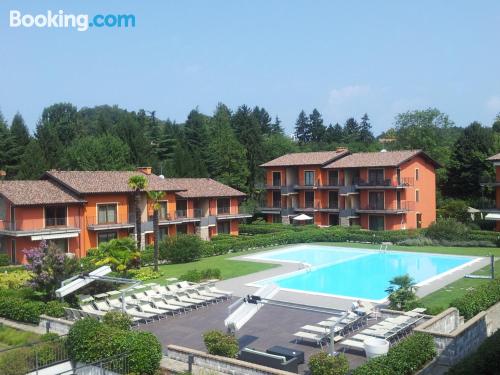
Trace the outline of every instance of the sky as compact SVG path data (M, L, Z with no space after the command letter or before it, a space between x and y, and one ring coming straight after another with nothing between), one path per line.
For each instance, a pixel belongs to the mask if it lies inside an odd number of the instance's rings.
M155 110L159 118L183 122L191 109L198 107L200 111L211 115L219 101L234 109L243 104L265 107L272 116L278 115L287 133L291 133L298 114L302 109L309 113L315 107L321 112L326 123L344 122L349 117L359 118L366 112L370 117L376 134L392 126L397 112L435 107L446 113L460 127L476 120L489 126L500 109L500 1L410 1L204 0L150 1L128 0L85 0L59 1L1 0L0 5L0 109L9 121L18 110L33 131L44 107L57 102L71 102L79 108L103 104L116 105L129 110ZM133 14L136 18L135 28L91 28L85 32L61 28L9 28L10 10L33 15L63 10L65 14Z

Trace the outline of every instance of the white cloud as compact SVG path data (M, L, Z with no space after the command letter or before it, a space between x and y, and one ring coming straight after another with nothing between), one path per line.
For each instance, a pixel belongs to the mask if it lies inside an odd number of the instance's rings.
M494 112L500 112L500 96L491 96L486 102L485 104L487 109L488 109Z
M361 96L365 96L370 93L371 88L367 85L350 85L338 89L334 89L330 91L329 98L328 103L329 101L330 106L336 107L341 105L346 102L354 98L357 98Z

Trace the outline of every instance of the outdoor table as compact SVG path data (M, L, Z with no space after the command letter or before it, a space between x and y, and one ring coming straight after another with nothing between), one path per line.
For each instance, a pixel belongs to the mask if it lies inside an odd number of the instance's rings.
M274 346L265 351L270 354L283 356L288 360L294 357L298 359L298 364L300 364L304 363L304 352L298 350L287 348L280 346Z

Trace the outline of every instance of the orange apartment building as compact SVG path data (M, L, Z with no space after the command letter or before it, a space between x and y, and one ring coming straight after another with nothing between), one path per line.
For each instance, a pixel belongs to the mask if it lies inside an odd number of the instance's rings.
M496 204L494 208L487 210L487 213L485 217L486 220L491 220L496 221L496 231L500 231L500 154L497 154L487 159L492 162L495 168L495 174L496 176L494 183L484 184L495 188L495 198Z
M41 240L52 241L66 251L80 257L85 256L88 249L97 247L99 243L134 234L135 218L133 192L128 186L128 181L131 176L143 173L148 181L148 190L165 192L164 200L160 204L160 239L177 233L196 234L207 240L220 233L238 235L238 226L241 219L252 216L239 212L239 203L245 195L241 192L211 179L165 179L152 173L150 168L140 168L139 171L47 171L39 181L0 181L0 252L8 253L14 263L23 263L23 250L37 246ZM144 191L141 195L140 205L142 227L141 240L143 245L153 243L152 205Z
M296 215L304 213L312 218L314 223L319 226L340 225L344 226L359 225L364 229L381 230L411 229L429 226L436 218L436 190L435 169L440 166L421 150L360 153L351 153L342 147L335 151L288 154L261 165L266 169L266 204L260 211L266 215L268 221L289 223Z

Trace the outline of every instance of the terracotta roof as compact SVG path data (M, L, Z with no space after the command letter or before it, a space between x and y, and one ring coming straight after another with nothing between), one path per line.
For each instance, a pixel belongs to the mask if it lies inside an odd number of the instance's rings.
M329 151L315 152L295 153L287 154L260 165L262 167L294 166L307 165L323 165L348 154L350 152L347 150L341 150L339 151Z
M0 182L0 194L15 205L18 206L53 204L74 204L84 202L57 186L52 182L43 180L39 181L19 180L17 181L6 181Z
M184 198L213 197L242 197L246 195L244 193L212 179L206 178L172 178L165 181L171 181L176 185L181 187L186 191L178 192L177 195Z
M141 175L141 172L135 171L49 171L45 173L44 178L49 178L63 185L79 194L114 193L125 193L134 191L128 185L129 178L136 175ZM144 175L148 181L147 190L166 191L179 191L183 189L175 185L175 181L164 179L156 175L153 174L149 175Z
M398 166L410 159L418 155L424 156L428 160L437 167L440 165L421 150L402 150L400 151L372 152L355 153L344 157L325 166L325 168L349 168L372 167L385 167Z
M497 154L488 158L487 160L494 161L500 161L500 153Z

